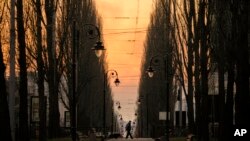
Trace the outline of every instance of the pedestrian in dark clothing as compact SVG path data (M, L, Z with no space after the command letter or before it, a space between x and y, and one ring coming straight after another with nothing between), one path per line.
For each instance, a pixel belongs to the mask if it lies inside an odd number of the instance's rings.
M126 134L126 139L130 136L131 139L133 139L132 135L131 134L131 121L129 121L126 126L127 136Z

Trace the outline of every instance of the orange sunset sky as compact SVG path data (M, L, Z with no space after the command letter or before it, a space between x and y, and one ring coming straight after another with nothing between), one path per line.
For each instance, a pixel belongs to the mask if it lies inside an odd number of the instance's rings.
M135 112L137 107L136 102L137 101L139 84L141 63L142 55L144 51L144 43L150 18L150 15L154 6L154 0L95 0L97 8L98 13L102 20L103 27L103 31L104 45L107 50L106 50L108 66L109 69L113 69L117 71L121 82L117 88L111 83L114 100L120 102L122 108L119 112L122 116L125 121L129 120L133 120L135 117ZM113 81L112 79L109 81Z

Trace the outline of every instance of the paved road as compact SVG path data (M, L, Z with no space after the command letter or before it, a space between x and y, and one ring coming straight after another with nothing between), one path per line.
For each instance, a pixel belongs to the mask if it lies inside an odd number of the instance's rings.
M154 139L150 138L132 138L134 139L127 138L129 139L123 138L119 138L117 139L108 139L108 141L154 141Z

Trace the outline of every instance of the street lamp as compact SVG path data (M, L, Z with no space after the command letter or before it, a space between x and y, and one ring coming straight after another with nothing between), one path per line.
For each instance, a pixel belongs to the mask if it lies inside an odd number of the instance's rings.
M168 78L169 74L168 69L168 58L167 54L166 56L155 55L157 56L153 56L150 60L150 63L148 69L145 71L147 72L149 77L152 78L154 74L155 71L152 66L153 66L153 61L155 61L156 57L162 57L164 61L164 70L166 87L166 132L165 130L166 137L166 141L169 141L169 83Z
M137 102L138 105L142 104L141 103L141 99L139 98Z
M99 58L102 54L103 50L105 50L103 44L102 46L102 42L101 41L97 41L96 44L92 49L93 50L94 50L97 57Z
M123 120L122 115L120 113L119 117L121 121Z
M77 119L76 110L76 73L76 47L78 44L79 37L79 33L76 29L76 22L74 19L73 23L72 30L73 43L72 41L72 101L70 105L71 105L72 112L71 113L71 126L72 140L75 141L77 140L77 136L76 129L77 131L76 123ZM91 39L98 37L98 41L97 41L95 46L91 49L95 50L97 57L100 57L103 50L105 50L103 44L102 46L102 42L100 40L100 31L98 27L92 24L85 24L84 26L87 30L87 36Z
M155 71L152 67L151 64L147 70L148 75L151 79L153 76Z
M120 83L120 80L119 80L117 71L113 70L109 70L105 72L104 75L104 86L103 93L104 91L103 106L103 129L104 127L103 132L104 137L103 139L107 138L106 137L106 89L108 76L110 73L111 77L116 77L114 82L117 87Z
M117 101L116 104L118 107L117 107L119 111L121 108L121 106L119 101Z
M98 27L92 24L85 24L84 27L87 32L86 32L88 37L91 39L93 39L97 37L98 37L98 39L95 46L92 48L91 49L95 51L96 56L99 58L102 54L102 53L105 49L103 45L102 44L101 40L100 31Z

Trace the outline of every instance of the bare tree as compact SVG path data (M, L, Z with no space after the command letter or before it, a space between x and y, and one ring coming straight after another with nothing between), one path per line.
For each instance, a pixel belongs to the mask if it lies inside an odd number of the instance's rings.
M232 53L229 53L232 48L229 38L230 30L230 24L231 24L229 16L230 15L229 6L229 2L227 1L215 1L217 2L213 2L214 9L213 14L216 18L213 25L211 25L211 38L211 43L213 50L214 48L213 55L213 64L217 64L216 69L218 70L218 74L219 104L220 102L219 111L220 111L219 118L219 139L222 140L229 140L228 136L225 136L230 134L228 129L232 128L233 120L233 112L230 117L230 111L234 112L233 111L233 96L234 74L234 63L235 65L234 57ZM226 77L225 75L227 71L228 73L227 82L228 82L226 87L225 83ZM227 88L227 95L225 90L227 86ZM227 55L231 54L230 57ZM230 121L231 119L231 123L230 125Z
M11 133L10 122L9 110L8 106L7 97L6 85L5 76L5 71L6 69L3 58L2 47L1 36L0 38L0 94L0 119L2 120L3 124L0 128L1 130L0 137L7 140L12 141Z
M201 116L202 120L200 120L200 127L198 128L200 131L200 139L203 141L208 141L209 139L208 122L209 124L208 113L208 68L209 42L209 28L210 20L207 16L206 12L204 12L208 9L208 14L209 14L208 4L207 6L208 1L204 0L200 0L198 4L199 5L198 22L198 23L200 27L200 63L201 73L200 71L201 79L201 83L200 81L201 86L200 90L201 90L200 96L201 106L200 104L201 109L202 110L197 112L201 113ZM205 20L207 20L207 24L206 25ZM200 66L195 66L198 67Z
M175 45L172 40L173 35L172 14L170 11L173 11L170 8L173 3L167 0L165 1L159 1L155 4L154 11L151 16L151 20L146 39L145 46L145 50L142 64L139 94L138 100L140 100L140 106L139 104L138 114L139 128L137 128L139 136L148 136L152 134L157 137L163 134L167 129L165 128L173 128L174 122L174 107L176 99L172 83L173 79L173 73L172 73L175 68L175 64L171 62L173 62L173 46ZM170 110L170 120L167 125L164 121L164 126L159 126L163 123L158 118L159 111L166 111L166 109ZM149 78L146 72L149 66L149 65L153 65L153 69L157 70L153 77L154 78ZM150 105L157 105L155 106L148 106Z
M54 138L59 136L60 129L59 120L60 122L60 117L58 103L58 86L59 82L57 73L58 69L57 64L56 58L57 60L56 54L55 37L55 31L56 33L55 26L56 6L56 1L54 0L45 0L45 4L46 22L47 20L46 27L46 33L47 38L46 42L47 46L48 66L48 70L47 75L49 87L49 134L49 138Z
M25 34L23 16L23 2L22 0L18 0L17 3L17 23L18 35L18 39L19 59L19 66L20 70L19 77L20 75L19 86L20 105L19 110L19 130L20 140L24 140L28 141L29 139L28 117L28 107L27 102L28 104L27 98L28 100L27 89L27 74L26 55L26 51Z
M247 110L250 104L249 79L249 52L248 41L247 36L248 38L248 31L245 29L248 29L248 14L249 2L243 0L239 1L233 0L231 4L232 18L232 33L236 35L233 42L233 46L236 51L236 71L237 69L236 78L236 85L235 106L235 124L238 126L249 127L250 123L248 119L250 117L244 114Z
M15 24L15 0L11 0L10 11L10 66L10 71L9 88L9 101L10 117L11 127L12 137L14 140L16 127L15 114L15 94L17 89L16 82L16 72L15 74L16 68L16 62L15 64L16 58L16 53L15 49L16 45Z
M193 101L194 95L194 78L193 80L194 73L193 68L194 64L194 59L195 43L197 36L194 32L196 25L195 3L195 1L194 0L190 0L188 1L184 1L180 3L175 2L174 5L175 10L179 11L180 12L175 12L174 19L176 27L175 26L176 32L176 36L174 39L176 43L176 48L179 44L179 48L177 48L175 50L177 54L178 70L179 74L178 75L183 82L182 83L184 89L185 97L187 103L188 111L187 110L189 128L190 132L194 132L195 128L194 113L194 105ZM187 80L187 91L186 93L185 86L186 88L184 81ZM199 58L197 58L196 60L195 58L196 63L198 62ZM196 95L199 90L200 89L196 89ZM199 84L198 80L197 84ZM182 4L183 6L180 5ZM199 76L198 79L199 80Z
M36 29L36 43L37 47L36 51L37 51L36 55L37 55L36 61L37 63L38 81L38 85L39 103L39 140L42 141L46 141L47 139L46 120L46 101L44 93L44 86L45 74L45 70L43 58L43 54L42 37L42 24L41 26L42 20L41 2L40 0L36 0L35 2L36 12Z

